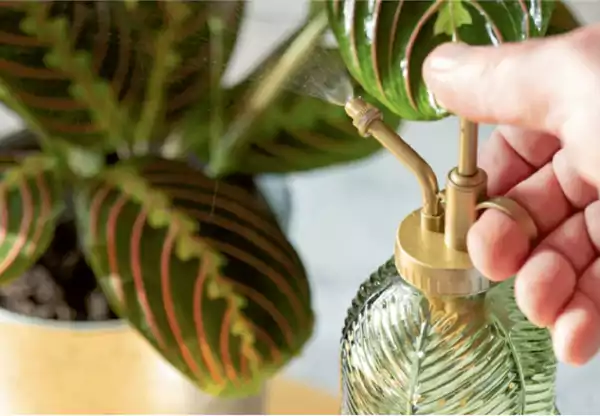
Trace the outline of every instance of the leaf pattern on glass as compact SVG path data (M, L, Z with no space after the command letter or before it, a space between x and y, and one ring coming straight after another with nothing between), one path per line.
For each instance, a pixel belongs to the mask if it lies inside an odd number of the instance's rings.
M445 117L448 113L438 105L422 79L421 70L425 58L436 46L449 41L458 41L475 45L495 45L505 42L513 42L544 35L554 7L554 1L537 0L489 1L465 0L433 0L419 1L397 0L388 1L380 0L365 1L353 0L326 0L330 22L344 60L350 72L364 89L402 118L413 120L433 120Z
M491 290L486 300L489 313L499 324L503 329L517 357L520 370L521 384L525 386L525 400L523 414L559 414L555 407L554 401L556 393L556 376L557 364L549 331L536 326L529 321L517 306L514 291L514 277L496 286Z
M515 303L513 281L506 281L486 292L468 297L427 298L399 276L392 257L375 272L360 288L349 309L342 334L341 351L342 383L342 414L557 414L555 403L556 359L554 355L549 330L535 326L526 319Z
M237 177L216 181L181 162L153 159L143 159L115 168L98 181L77 192L78 221L87 255L103 289L120 315L127 318L154 346L163 356L207 392L224 396L243 396L258 390L264 381L298 352L311 334L313 322L308 281L299 257L280 229L267 204L248 177Z

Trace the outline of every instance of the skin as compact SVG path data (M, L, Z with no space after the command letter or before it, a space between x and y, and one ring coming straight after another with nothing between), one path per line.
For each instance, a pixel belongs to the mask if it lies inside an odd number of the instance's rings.
M525 234L515 222L497 210L487 210L470 230L467 243L475 266L493 281L502 281L516 274L515 292L518 306L534 324L551 329L556 357L567 364L583 365L600 350L600 202L598 196L600 185L600 46L600 24L583 28L565 35L493 47L472 47L460 44L447 44L439 47L428 56L423 71L426 82L440 104L452 112L476 122L495 124L499 126L481 149L480 165L489 175L489 194L510 196L530 212L541 235L536 244L530 244Z

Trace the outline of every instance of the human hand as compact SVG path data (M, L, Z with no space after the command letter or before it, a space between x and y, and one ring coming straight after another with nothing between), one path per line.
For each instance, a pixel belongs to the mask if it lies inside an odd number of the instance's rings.
M485 144L480 155L480 165L489 175L488 190L491 195L507 195L527 209L537 224L540 235L539 243L532 248L526 235L514 221L497 210L487 210L469 231L468 246L475 266L493 281L502 281L516 274L515 288L517 304L532 323L551 329L555 352L559 360L575 365L584 364L600 350L600 203L597 196L600 185L600 40L600 25L588 27L560 36L492 47L474 47L458 44L442 45L430 54L424 65L424 78L440 104L454 113L476 122L500 125Z

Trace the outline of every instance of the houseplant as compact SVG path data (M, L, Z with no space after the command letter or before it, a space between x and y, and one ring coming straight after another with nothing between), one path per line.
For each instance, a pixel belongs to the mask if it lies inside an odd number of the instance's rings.
M7 2L0 4L0 81L3 102L23 119L29 131L2 147L2 232L0 247L3 308L52 320L101 320L101 330L55 322L51 329L13 324L3 346L11 349L0 388L9 397L2 410L13 412L169 412L204 413L231 412L227 399L220 408L204 404L182 380L161 380L167 367L154 361L149 344L203 393L228 399L257 395L269 377L299 351L310 335L313 323L308 281L301 263L254 178L266 173L285 173L350 161L373 154L380 146L356 135L341 107L281 87L295 77L302 83L308 55L316 53L330 61L338 58L319 44L328 19L318 11L240 84L222 88L221 78L233 50L246 2L126 2ZM148 343L107 321L118 317L127 321ZM255 407L233 409L245 413L261 411ZM57 372L51 380L34 374Z
M318 43L328 23L321 10L322 2L316 2L309 21L278 48L247 80L231 88L221 88L221 77L234 45L245 2L125 2L4 2L0 9L4 33L0 34L0 74L3 101L21 116L37 139L40 150L29 150L26 156L7 151L3 178L5 233L2 247L3 269L0 279L7 284L27 271L48 249L58 222L72 213L84 254L114 312L126 320L175 367L207 393L227 397L249 396L260 390L265 380L299 351L310 334L313 322L307 278L299 260L258 191L251 176L316 168L365 157L379 150L379 144L359 137L341 107L282 88L295 76L300 78L308 56L332 61L338 56ZM386 121L397 127L398 119L386 113ZM353 93L364 95L357 85ZM188 161L193 154L197 163Z

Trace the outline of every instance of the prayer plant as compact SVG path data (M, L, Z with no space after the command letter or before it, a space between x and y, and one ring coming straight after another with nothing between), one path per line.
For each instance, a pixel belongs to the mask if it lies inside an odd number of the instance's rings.
M502 35L509 41L528 10L552 9L547 1L344 1L315 2L305 22L242 82L227 88L221 79L233 52L244 16L245 1L17 1L0 3L0 99L23 120L38 140L39 150L4 151L1 157L0 208L0 284L19 278L46 251L62 212L72 210L85 256L114 311L144 336L160 354L207 393L231 397L252 394L271 375L298 353L310 336L314 324L309 285L302 263L254 182L253 175L308 170L356 160L379 151L377 142L360 137L339 105L287 88L296 80L319 79L319 71L345 64L367 92L356 83L353 92L380 106L387 104L386 123L398 128L401 117L419 119L440 118L418 76L407 77L434 45L451 38L457 26L470 43L488 43ZM565 8L552 28L558 33L576 26ZM320 40L331 24L341 49L328 49ZM530 35L542 35L546 28L531 20ZM401 73L402 63L413 53L416 57L408 72ZM357 63L376 63L386 70L374 71L372 66ZM372 27L378 28L376 40L368 35ZM374 61L356 58L372 54ZM317 57L317 66L308 58Z

